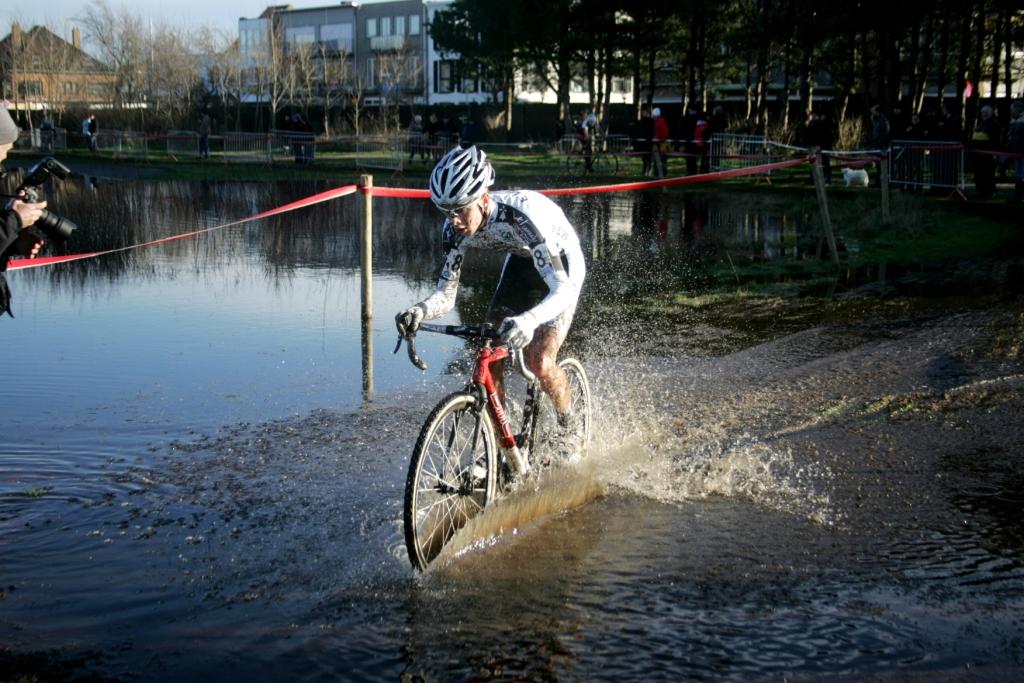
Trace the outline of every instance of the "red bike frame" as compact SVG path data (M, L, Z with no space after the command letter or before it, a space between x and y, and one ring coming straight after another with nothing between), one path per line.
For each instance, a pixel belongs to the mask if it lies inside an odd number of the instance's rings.
M501 346L495 349L486 344L479 352L476 361L473 377L474 384L483 388L493 415L497 420L500 428L502 445L504 448L511 449L517 445L508 417L496 388L491 370L491 365L510 356L507 347Z

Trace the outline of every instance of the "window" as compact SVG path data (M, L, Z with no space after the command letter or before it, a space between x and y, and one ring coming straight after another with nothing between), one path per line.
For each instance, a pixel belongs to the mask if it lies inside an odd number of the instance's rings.
M348 53L352 53L353 41L353 28L352 24L346 23L344 24L326 24L321 26L320 31L321 42L326 50L331 51L339 51Z
M366 21L366 33L367 37L376 37L378 34L377 29L378 25L377 22L377 18L368 18Z
M381 36L392 36L392 24L391 17L381 17Z
M300 27L286 28L285 33L285 40L288 45L307 45L315 42L315 26L304 26Z
M239 39L240 54L243 59L252 61L258 59L263 46L267 41L268 24L266 19L257 19L255 20L240 20L239 31L240 32Z
M366 87L369 89L376 87L376 72L377 66L375 57L368 57L366 64Z
M409 15L409 35L420 35L420 16L416 15Z
M27 80L21 82L19 85L20 94L25 97L42 96L43 88L41 80Z
M450 93L455 92L455 81L454 77L455 67L455 62L451 60L442 60L434 63L434 87L433 89L435 93Z
M79 85L77 82L69 81L61 81L60 86L60 91L62 95L67 96L77 95L79 92Z
M405 29L405 16L399 16L394 18L395 26L395 34L400 36L404 36L406 32Z
M90 83L88 89L89 95L95 97L105 97L108 93L107 88L104 84L100 83Z

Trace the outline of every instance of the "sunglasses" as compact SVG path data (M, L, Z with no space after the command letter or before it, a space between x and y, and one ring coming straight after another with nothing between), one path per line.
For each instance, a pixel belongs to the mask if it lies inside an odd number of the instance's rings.
M446 209L438 207L442 214L450 220L453 220L459 218L464 221L467 219L472 208L476 206L478 202L473 202L465 206L454 209Z

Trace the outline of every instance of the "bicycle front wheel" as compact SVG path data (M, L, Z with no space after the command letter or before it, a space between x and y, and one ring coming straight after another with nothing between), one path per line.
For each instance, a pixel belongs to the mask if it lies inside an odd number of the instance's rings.
M565 166L568 174L571 178L576 179L582 177L586 172L586 161L584 156L580 153L570 152L565 159Z
M474 395L456 392L442 400L429 415L419 435L410 465L405 491L404 522L407 549L412 567L423 571L442 549L467 522L482 511L494 495L498 450L494 427L486 408Z

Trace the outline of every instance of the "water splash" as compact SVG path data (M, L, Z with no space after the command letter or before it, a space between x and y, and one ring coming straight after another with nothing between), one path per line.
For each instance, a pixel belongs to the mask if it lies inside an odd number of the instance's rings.
M516 490L487 507L483 513L473 518L451 539L431 565L431 569L444 566L469 552L491 546L530 528L543 524L545 518L581 507L604 494L605 489L598 475L598 459L591 456L575 467L562 467L546 472L541 476L533 475Z

